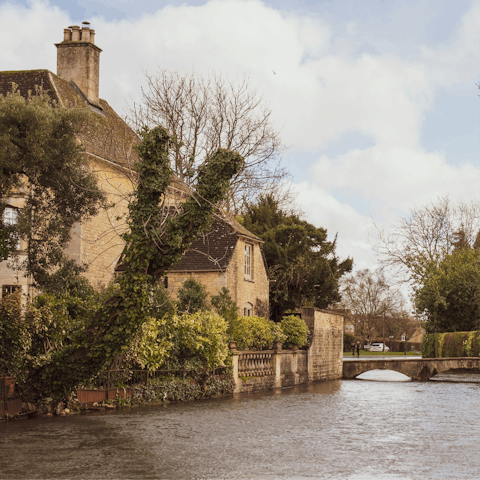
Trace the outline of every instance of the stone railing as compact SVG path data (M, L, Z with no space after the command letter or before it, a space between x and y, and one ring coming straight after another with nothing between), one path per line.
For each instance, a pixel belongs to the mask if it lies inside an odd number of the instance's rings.
M273 352L265 351L250 353L243 352L238 355L238 375L241 377L262 376L274 374L273 356Z
M233 355L232 359L233 377L236 385L234 393L244 393L281 388L327 380L341 379L343 374L343 316L334 312L320 310L313 308L301 308L302 317L310 331L310 339L308 348L299 350L295 348L286 350L282 348L282 344L277 344L274 349L262 351L237 351L235 341L230 346Z

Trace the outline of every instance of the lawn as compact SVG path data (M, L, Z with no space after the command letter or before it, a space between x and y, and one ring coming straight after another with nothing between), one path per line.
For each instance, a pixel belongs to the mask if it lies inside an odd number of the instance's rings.
M402 352L371 352L364 350L360 350L360 356L386 356L390 355L395 356L399 356L406 355ZM421 353L417 352L408 351L406 354L407 356L411 355L415 355L416 356L421 355ZM343 352L343 356L346 357L351 357L353 356L351 351L347 352ZM356 357L356 352L355 355Z

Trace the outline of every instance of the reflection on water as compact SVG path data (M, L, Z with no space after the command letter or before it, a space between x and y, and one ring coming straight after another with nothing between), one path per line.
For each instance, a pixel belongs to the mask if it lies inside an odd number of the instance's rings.
M329 382L270 393L165 406L145 407L92 415L79 415L0 424L0 478L164 478L168 479L221 478L276 479L280 478L383 479L407 479L480 478L480 460L478 448L480 441L480 384L441 382L372 382L352 380Z
M471 383L476 383L480 384L480 370L465 370L459 369L457 370L449 371L438 374L430 379L433 381L446 382Z

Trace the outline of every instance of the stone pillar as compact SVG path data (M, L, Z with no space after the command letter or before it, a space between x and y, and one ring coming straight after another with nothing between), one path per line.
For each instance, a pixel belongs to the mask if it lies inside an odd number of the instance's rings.
M278 342L275 346L275 353L272 354L273 367L275 378L275 388L280 388L282 387L281 376L281 366L282 344Z
M240 393L240 385L242 380L239 377L239 355L238 351L233 351L232 364L233 373L232 373L235 384L234 394L235 393Z

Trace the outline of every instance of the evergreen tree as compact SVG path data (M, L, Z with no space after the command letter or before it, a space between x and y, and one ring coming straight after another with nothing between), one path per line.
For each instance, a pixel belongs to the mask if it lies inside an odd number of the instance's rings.
M353 259L340 260L336 254L336 238L332 241L328 241L326 228L318 228L302 219L296 214L286 212L279 207L279 202L270 195L262 195L256 204L248 205L243 219L245 227L264 241L263 248L270 278L270 306L272 319L279 322L286 312L295 310L303 306L312 306L324 309L340 300L339 287L339 279L353 268Z

